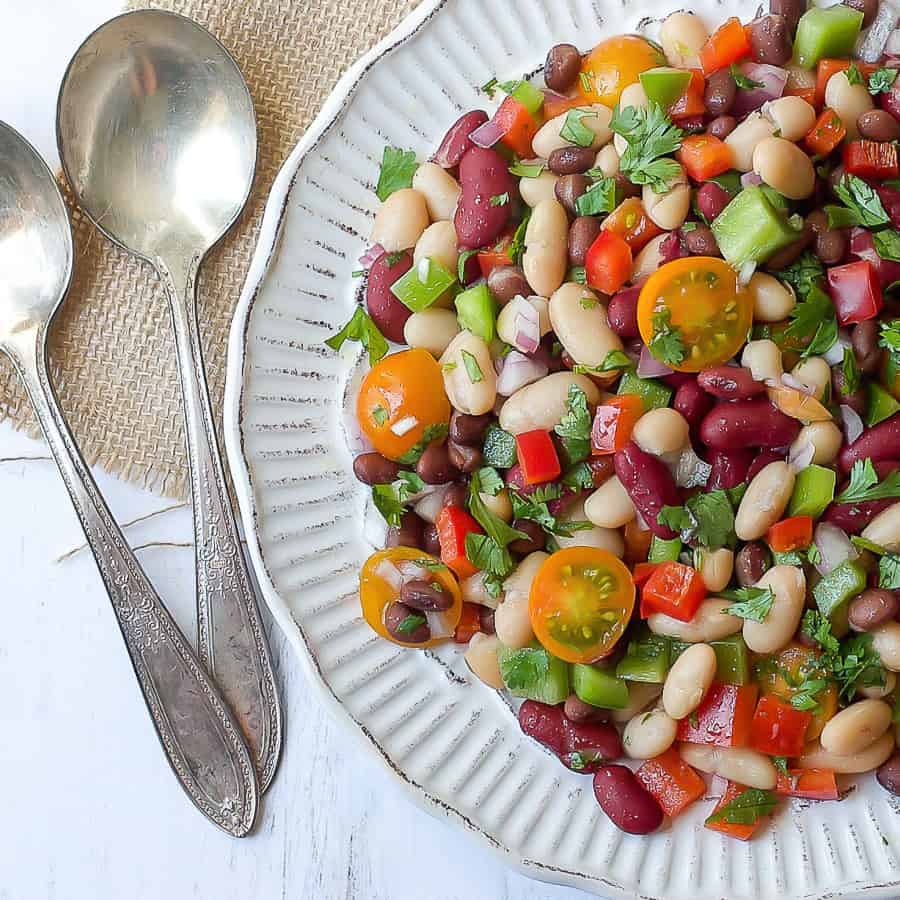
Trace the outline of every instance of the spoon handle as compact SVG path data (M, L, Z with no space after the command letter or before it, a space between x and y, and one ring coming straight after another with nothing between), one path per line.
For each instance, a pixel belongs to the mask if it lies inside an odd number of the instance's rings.
M281 749L282 723L281 710L266 637L249 573L240 545L236 522L229 499L213 417L199 336L196 299L197 279L201 257L197 255L179 265L158 259L156 263L167 290L173 322L183 398L192 500L197 574L198 654L202 663L215 678L242 727L256 762L261 791L265 791L274 776Z
M160 740L175 773L194 804L214 823L236 838L248 834L254 822L258 806L258 792L252 760L239 729L216 688L158 596L109 511L69 431L48 376L46 357L46 330L21 332L12 345L5 348L24 382L45 437L61 473L110 598L137 677Z

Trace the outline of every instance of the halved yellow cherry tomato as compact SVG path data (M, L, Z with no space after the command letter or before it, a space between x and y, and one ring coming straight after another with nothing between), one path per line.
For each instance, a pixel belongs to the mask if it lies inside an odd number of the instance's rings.
M449 637L434 639L420 643L408 643L398 640L388 632L384 624L384 614L387 607L399 598L399 592L387 579L383 570L379 571L381 564L386 562L395 566L402 561L422 561L423 567L428 569L431 578L453 597L453 605L442 614L446 617L448 628L454 630L459 623L462 611L462 597L457 581L453 574L439 559L415 548L403 547L394 547L374 553L365 563L360 574L360 598L363 615L369 625L381 636L402 646L423 648L452 639L452 633Z
M581 70L580 93L588 101L614 107L618 101L623 89L638 80L641 73L652 68L665 64L665 58L653 45L643 38L632 35L624 35L610 38L601 42L584 58Z
M662 362L677 371L694 372L724 363L736 354L747 339L752 322L753 302L749 291L739 285L735 271L722 259L711 257L685 257L665 264L649 277L641 290L638 303L638 322L641 336L653 355ZM677 333L680 343L658 339L668 331Z
M832 415L826 407L814 397L806 394L799 390L785 386L771 386L766 389L769 400L782 412L788 416L804 422L823 421L828 421L832 419Z
M539 642L553 655L565 661L575 663L591 663L607 655L622 635L633 611L635 599L635 587L629 570L619 559L607 551L591 547L571 547L552 554L542 565L535 578L530 592L529 607L532 628Z
M445 391L440 365L428 351L421 349L411 349L385 357L368 372L361 385L357 403L357 416L361 429L376 451L392 460L403 462L403 457L426 437L426 429L432 433L441 426L447 426L450 416L450 404ZM447 432L443 429L433 437L441 437Z

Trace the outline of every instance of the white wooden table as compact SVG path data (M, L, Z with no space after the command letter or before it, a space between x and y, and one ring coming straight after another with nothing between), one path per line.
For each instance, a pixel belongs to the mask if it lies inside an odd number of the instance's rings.
M359 752L347 733L321 707L278 631L270 633L286 711L286 740L280 772L265 799L259 827L252 837L237 842L218 832L194 811L171 775L157 743L93 561L84 549L63 559L83 542L65 491L43 447L0 424L0 603L0 900L180 900L184 898L330 900L574 900L586 894L536 883L511 872L474 842L410 805L387 774ZM56 165L53 114L60 77L73 50L94 26L119 11L120 0L4 0L0 5L0 117L20 130ZM98 481L120 523L130 523L126 534L183 628L193 632L193 559L188 512L97 471Z

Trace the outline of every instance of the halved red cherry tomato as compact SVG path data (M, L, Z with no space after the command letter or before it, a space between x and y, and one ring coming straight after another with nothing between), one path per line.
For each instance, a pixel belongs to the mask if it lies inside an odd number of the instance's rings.
M363 615L369 625L381 636L402 646L425 647L446 641L447 638L432 639L425 643L410 644L398 640L388 632L384 624L384 614L387 607L398 599L399 592L387 576L396 577L389 567L405 561L422 561L423 567L427 568L432 579L438 582L453 598L453 604L444 614L449 629L455 629L459 623L462 611L462 597L457 581L450 570L438 559L415 548L403 547L394 547L374 553L365 563L360 574L360 598Z
M655 357L677 371L694 372L724 363L736 354L745 341L752 322L753 302L750 293L738 284L736 272L722 259L711 257L685 257L665 264L652 274L642 288L638 303L638 322L641 336ZM674 333L676 338L654 343L654 339L665 332Z
M540 643L553 655L568 662L590 663L607 655L622 635L633 611L635 599L634 583L626 566L608 551L590 547L572 547L554 553L541 566L532 584L529 605L532 628Z
M426 437L426 428L436 439L445 435L450 416L450 404L445 392L443 378L440 367L432 355L424 349L412 349L387 356L371 368L363 380L357 402L357 419L364 434L378 452L392 460L403 462L404 456Z

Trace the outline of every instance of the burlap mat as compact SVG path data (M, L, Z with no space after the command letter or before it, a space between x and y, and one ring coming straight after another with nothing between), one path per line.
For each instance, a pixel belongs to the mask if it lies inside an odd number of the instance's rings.
M170 497L186 495L186 460L173 339L166 303L158 278L150 269L115 248L73 209L76 262L73 286L53 329L51 351L55 384L77 440L88 461ZM255 103L259 126L259 159L255 189L241 221L209 256L201 272L200 301L201 330L214 410L221 410L229 324L253 253L266 198L279 167L316 113L341 73L417 5L416 0L162 0L155 2L130 2L128 8L151 7L171 10L193 18L216 35L234 55L247 80ZM35 422L18 381L5 359L0 374L0 417L35 433Z

